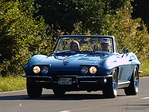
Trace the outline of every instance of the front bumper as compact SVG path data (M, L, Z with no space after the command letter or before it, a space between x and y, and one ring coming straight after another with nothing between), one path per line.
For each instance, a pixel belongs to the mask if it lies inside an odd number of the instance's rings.
M84 76L72 75L74 76L70 75L67 75L63 76L58 76L58 78L63 77L69 78L73 78L74 80L73 79L72 83L77 83L75 84L80 83L98 83L100 79L100 82L102 80L103 82L105 78L106 79L111 77L114 75L110 75L98 76ZM50 79L48 81L52 83L53 83L57 84L58 82L59 81L54 81L52 77L53 76L39 76L27 75L23 74L22 76L24 77L33 78L41 79L42 82L47 82L43 80L42 79Z
M51 76L40 76L26 75L24 74L21 76L29 78L27 83L33 84L33 83L37 85L38 86L40 86L47 89L60 89L68 91L78 91L82 90L93 91L102 90L102 89L107 82L108 84L109 79L111 79L112 75L96 76L86 76L70 75L57 75L56 78L55 78ZM67 79L71 78L72 80L71 84L59 84L59 80L57 80L61 78L69 78Z

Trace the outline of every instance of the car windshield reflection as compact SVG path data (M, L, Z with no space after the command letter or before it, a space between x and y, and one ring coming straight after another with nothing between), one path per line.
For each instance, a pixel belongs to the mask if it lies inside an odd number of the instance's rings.
M74 37L63 37L59 39L55 48L54 53L62 54L65 53L91 53L95 52L96 53L101 53L105 54L106 52L113 53L113 45L112 38L108 38L107 36L107 38L103 37L105 38L100 37L102 38L96 37L97 38L93 37L95 38L90 37L86 36L88 37L83 36L85 37L81 37L75 36L77 37L72 36Z

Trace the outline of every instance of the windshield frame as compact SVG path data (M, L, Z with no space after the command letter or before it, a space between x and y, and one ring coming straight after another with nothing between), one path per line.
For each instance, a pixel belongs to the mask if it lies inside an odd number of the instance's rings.
M115 40L115 37L113 36L109 36L95 35L61 35L58 39L58 40L53 50L53 53L58 53L57 50L58 52L57 48L58 50L58 46L60 43L61 39L66 38L66 39L75 38L80 38L78 37L83 38L101 38L99 39L103 38L107 38L111 39L112 45L112 50L114 50L110 53L117 53L117 48ZM80 50L80 52L81 52L81 51ZM83 51L82 50L82 52L83 52Z

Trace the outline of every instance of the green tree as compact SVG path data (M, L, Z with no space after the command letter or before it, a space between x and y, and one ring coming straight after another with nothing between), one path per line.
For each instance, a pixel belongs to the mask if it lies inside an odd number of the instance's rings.
M149 26L149 13L148 12L149 8L149 4L148 0L132 0L132 2L131 3L134 8L133 11L132 16L134 19L137 18L142 18L142 19L147 26L148 28ZM149 32L149 29L148 30Z
M82 25L82 29L86 30L87 29L88 29L95 33L100 32L99 26L101 26L101 23L104 15L108 13L108 14L112 14L113 13L112 10L114 10L119 7L123 6L126 0L85 0L49 0L51 1L45 0L39 0L34 3L43 6L39 8L39 12L37 12L37 15L43 15L46 24L48 24L51 28L55 30L55 31L60 30L64 32L68 32L70 33L75 29L74 24L81 23Z
M149 38L147 28L144 24L141 18L134 19L133 20L131 15L133 11L133 7L131 5L130 1L128 0L123 7L119 8L120 9L115 12L117 13L113 15L107 14L103 17L105 17L105 19L103 19L103 23L102 27L101 32L100 34L107 35L113 35L115 36L119 47L119 51L122 52L122 49L126 47L127 48L129 48L129 51L132 52L136 53L139 58L141 59L145 59L148 55L147 56L149 49L148 51L149 44L148 40ZM107 24L104 24L105 23Z
M136 53L139 58L139 59L143 60L148 57L148 55L149 49L148 51L149 44L148 40L149 38L147 28L144 24L141 18L139 18L133 19L131 15L133 12L133 7L131 6L131 2L128 0L122 3L124 4L121 7L113 9L113 7L109 14L109 10L107 10L108 13L103 14L102 18L100 22L100 25L96 25L96 28L100 31L94 30L97 32L92 32L92 30L88 29L83 30L82 28L84 28L82 22L77 22L79 23L75 24L75 28L72 34L89 34L106 35L114 35L118 44L119 50L119 52L122 52L123 48L129 48L129 51L132 52ZM112 6L111 4L109 7ZM106 4L108 4L107 2ZM110 7L109 9L111 9Z
M25 64L32 55L37 54L44 54L49 55L57 38L61 34L81 34L114 35L119 45L120 51L125 47L129 47L130 51L137 53L140 59L141 58L147 57L148 49L149 45L148 40L149 39L147 29L144 24L141 18L132 18L133 9L130 3L131 0L49 0L51 1L45 0L0 0L0 46L0 71L1 73L9 71L15 74L20 72Z
M0 3L0 46L1 44L0 51L0 63L1 69L0 67L1 74L8 74L8 71L14 73L20 73L21 70L22 72L22 68L30 57L31 57L32 53L36 52L40 45L39 46L39 41L41 41L41 33L43 29L44 23L43 19L41 17L35 18L33 18L33 14L34 14L36 10L35 9L33 6L34 0L29 0L22 2L17 1L19 0L13 1L8 1L1 0ZM33 47L31 49L31 46L35 46ZM37 20L38 18L38 22Z

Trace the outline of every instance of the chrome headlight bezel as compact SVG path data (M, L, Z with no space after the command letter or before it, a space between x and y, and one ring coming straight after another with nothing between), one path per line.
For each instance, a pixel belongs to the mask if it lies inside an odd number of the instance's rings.
M40 73L44 75L48 73L49 71L49 67L47 66L34 66L32 70L34 74L40 74Z
M43 74L47 74L49 70L47 66L42 66L41 69L41 73Z
M89 69L89 73L93 75L97 73L97 67L93 66L92 65Z
M37 74L40 73L41 69L39 66L34 66L33 69L33 73Z
M80 68L80 73L83 75L96 75L98 72L98 67L93 65L94 66L90 66L82 65Z
M83 74L84 75L88 73L88 67L84 66L82 66L80 71L82 75Z

